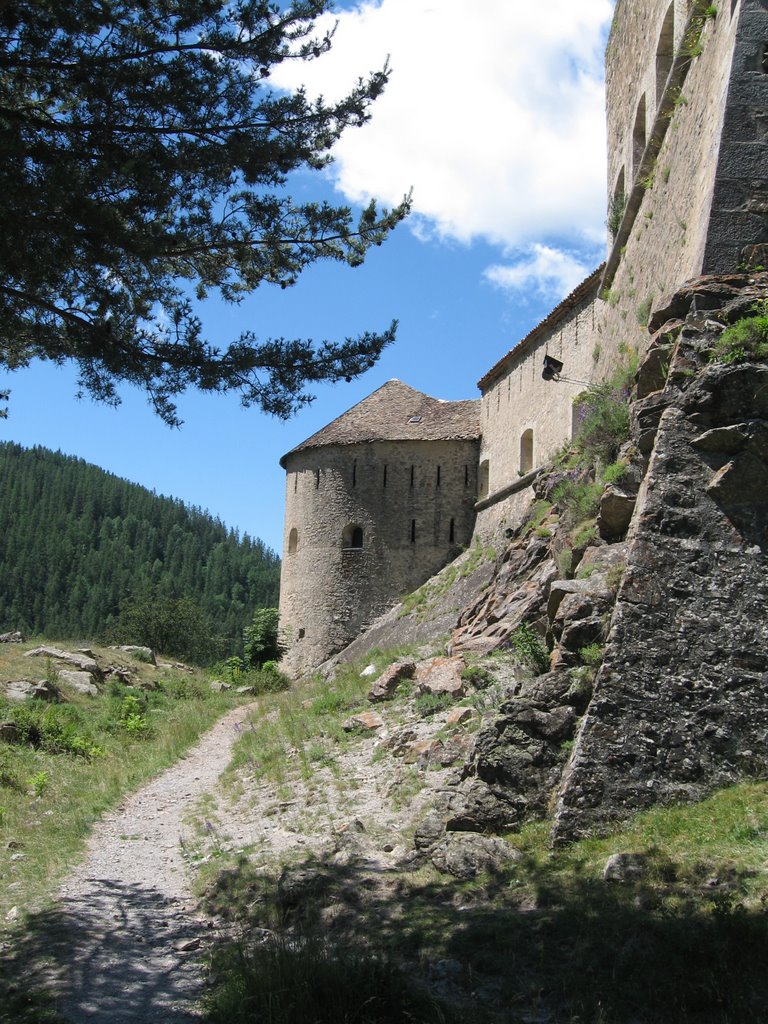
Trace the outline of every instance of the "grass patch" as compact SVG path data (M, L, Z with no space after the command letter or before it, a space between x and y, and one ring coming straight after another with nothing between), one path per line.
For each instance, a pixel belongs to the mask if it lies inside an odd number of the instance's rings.
M386 886L373 887L355 865L325 867L317 893L289 912L281 911L274 878L257 874L248 864L222 875L218 898L224 908L241 907L249 926L264 926L276 930L275 946L246 953L229 947L222 952L220 977L209 1004L219 1015L211 1019L292 1021L359 1020L368 999L380 1011L378 982L371 987L349 962L359 957L384 966L408 962L410 975L422 964L450 960L471 990L490 981L498 994L495 1021L513 1024L532 1019L597 1024L763 1024L768 993L768 924L765 864L768 859L768 783L750 783L722 791L699 805L651 810L608 838L584 840L560 851L549 849L547 823L534 823L510 838L521 858L499 873L460 883L428 868L389 875ZM354 1005L329 1002L338 1016L325 1018L313 995L287 1010L295 970L312 979L328 957L337 986L357 995ZM630 852L643 856L642 874L623 884L603 880L603 869L610 855ZM374 1021L431 1022L433 1008L406 1003ZM236 1016L247 1006L260 1007L271 995L277 1015ZM324 913L331 909L334 931L323 930ZM312 982L313 991L325 991L323 981ZM464 1007L458 1019L473 1020Z
M35 701L16 702L0 697L0 721L16 725L14 742L0 742L0 877L0 928L4 927L6 915L14 905L24 912L41 905L80 854L93 822L126 794L177 760L223 712L236 703L231 696L212 692L204 673L182 674L133 661L134 678L151 680L156 689L145 691L110 682L98 697L79 694L60 684L68 703L46 704ZM28 643L0 653L0 678L34 677L40 667L22 654L34 645ZM100 663L120 662L118 653L96 648Z
M338 752L360 739L342 730L342 722L356 711L368 708L367 695L373 677L361 677L361 669L372 663L379 673L392 662L410 653L410 647L384 651L373 649L362 660L338 666L332 681L316 677L300 684L302 689L277 693L257 705L235 747L227 778L231 781L236 772L244 770L254 780L283 784L294 778L310 779L319 762L331 763Z
M206 1007L211 1024L243 1024L260 1021L276 1024L405 1024L444 1024L477 1019L476 1013L460 1014L440 1005L416 987L392 961L360 950L340 948L317 936L305 936L298 940L278 938L251 949L238 946L221 954L214 965L221 978Z

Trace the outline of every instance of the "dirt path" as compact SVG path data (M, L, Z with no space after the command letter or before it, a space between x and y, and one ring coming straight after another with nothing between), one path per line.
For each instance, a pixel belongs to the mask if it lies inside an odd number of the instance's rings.
M210 934L206 921L196 915L180 843L184 817L200 794L212 788L229 761L231 748L249 708L241 706L220 719L182 760L123 802L120 808L100 821L91 836L86 857L61 887L59 920L47 951L60 1012L73 1024L189 1024L200 1019L193 1006L203 987L205 936Z

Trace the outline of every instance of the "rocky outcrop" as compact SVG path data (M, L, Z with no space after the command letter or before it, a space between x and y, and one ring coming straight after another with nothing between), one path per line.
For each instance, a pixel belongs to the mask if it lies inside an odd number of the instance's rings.
M744 310L746 299L726 288L731 306L714 313L708 297L706 318L695 310L685 323L665 388L653 398L659 414L648 468L627 551L627 562L594 695L582 725L557 801L553 834L555 842L574 840L653 804L701 799L715 788L768 770L768 706L765 689L768 670L768 562L765 555L768 520L768 366L707 363L706 356L725 322Z
M597 524L598 539L564 559L557 514L526 524L513 535L485 591L460 616L450 650L477 655L515 646L521 627L545 640L550 651L550 672L519 681L492 722L481 728L461 775L444 789L416 838L417 849L434 852L445 831L510 831L531 818L553 815L553 842L567 842L608 827L654 804L701 799L717 787L768 771L768 622L764 613L768 591L768 367L760 363L712 362L710 353L724 327L749 312L768 292L768 275L692 282L654 321L657 330L637 375L637 393L631 405L632 440L620 453L627 473L603 492ZM537 481L538 500L549 500L565 474L560 470Z

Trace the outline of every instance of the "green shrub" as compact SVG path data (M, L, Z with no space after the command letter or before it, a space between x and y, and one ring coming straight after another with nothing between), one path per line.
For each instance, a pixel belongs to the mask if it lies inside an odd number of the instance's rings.
M479 665L472 665L464 668L461 674L461 678L477 689L484 689L493 683L495 678L492 672L483 666Z
M763 361L768 359L768 300L752 307L755 315L739 320L723 332L713 345L710 356L712 361L730 364L752 361Z
M439 694L426 693L417 697L415 701L415 708L420 717L425 718L441 712L449 707L454 702L454 698L449 694L445 693Z
M620 461L609 464L601 473L603 484L614 484L619 482L626 474L628 467L626 463Z
M595 518L599 509L599 503L603 488L602 483L591 481L581 481L568 479L560 482L554 489L552 496L562 510L562 520L565 526L572 526L585 520Z
M597 643L594 643L579 649L579 656L585 664L595 668L602 662L603 656L603 646Z
M536 674L541 674L549 670L549 655L538 634L527 624L523 623L514 630L508 639L509 647L514 650L519 660Z
M244 660L246 664L255 667L260 667L269 661L278 661L282 656L284 648L279 638L279 612L277 608L258 608L254 614L252 623L243 630L244 648Z

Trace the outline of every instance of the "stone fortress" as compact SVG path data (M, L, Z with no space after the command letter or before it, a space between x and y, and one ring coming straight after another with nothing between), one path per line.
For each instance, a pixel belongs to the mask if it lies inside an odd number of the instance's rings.
M537 470L573 434L573 399L586 382L601 381L629 351L642 352L648 344L647 326L654 303L697 276L768 264L768 0L617 0L606 56L609 248L606 261L482 377L480 401L440 402L392 380L281 459L286 475L285 532L280 604L281 625L290 643L285 668L296 675L314 668L357 636L373 619L434 574L476 536L491 537L503 523L514 523L528 504ZM542 377L545 354L563 366L553 380Z

